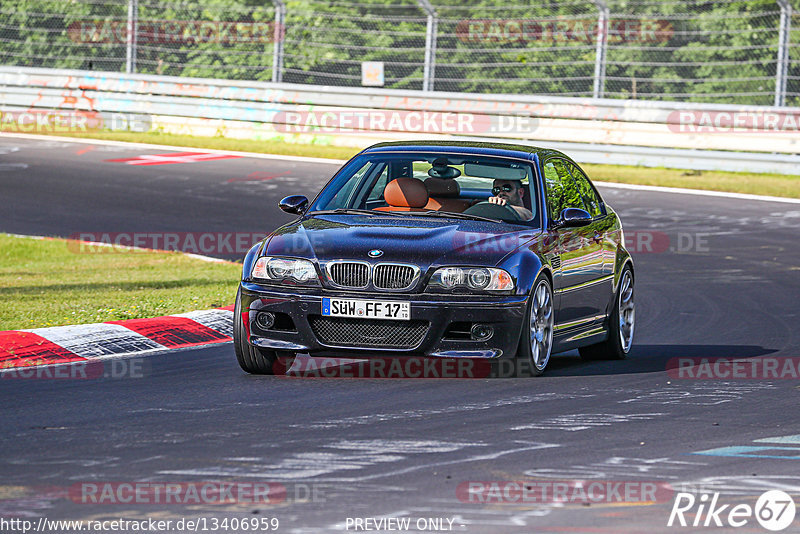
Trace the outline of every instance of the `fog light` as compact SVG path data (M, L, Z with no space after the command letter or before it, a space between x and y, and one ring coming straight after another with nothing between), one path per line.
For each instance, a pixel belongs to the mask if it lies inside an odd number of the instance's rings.
M478 341L485 341L489 339L493 336L494 331L492 326L478 323L476 323L471 327L470 334L472 339Z
M256 324L262 329L266 330L271 329L275 322L275 317L273 313L267 312L259 312L256 316Z

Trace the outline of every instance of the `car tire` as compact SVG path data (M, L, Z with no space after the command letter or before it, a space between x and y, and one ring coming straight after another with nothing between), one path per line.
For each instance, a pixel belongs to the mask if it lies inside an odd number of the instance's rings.
M541 376L544 372L551 356L553 341L554 317L554 304L552 287L546 275L540 274L534 283L524 321L519 343L517 356L529 366L531 376Z
M600 343L580 348L579 352L582 359L591 361L600 360L621 360L626 358L632 345L635 322L634 287L633 270L627 265L623 270L620 279L619 288L615 296L613 309L610 317L608 335L607 339Z
M273 365L278 357L275 352L254 347L248 342L246 330L243 323L241 309L241 287L237 292L234 314L233 334L234 348L238 363L243 370L251 374L258 374L269 375L273 374Z

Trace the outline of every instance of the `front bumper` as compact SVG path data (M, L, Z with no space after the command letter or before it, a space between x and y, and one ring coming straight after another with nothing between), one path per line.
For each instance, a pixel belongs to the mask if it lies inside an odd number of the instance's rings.
M514 357L516 351L527 304L527 297L515 295L493 296L422 294L361 293L329 290L321 288L298 290L241 282L241 307L243 319L250 344L264 348L323 356L358 357L397 355L417 355L440 357L496 358L501 356ZM325 342L313 328L311 322L320 319L323 297L392 301L406 301L411 303L411 320L427 322L427 328L420 342L409 348L394 348ZM491 326L494 330L492 337L485 341L455 338L449 330L454 323L479 323ZM256 322L256 315L263 311L286 315L292 319L279 325L281 329L262 330Z

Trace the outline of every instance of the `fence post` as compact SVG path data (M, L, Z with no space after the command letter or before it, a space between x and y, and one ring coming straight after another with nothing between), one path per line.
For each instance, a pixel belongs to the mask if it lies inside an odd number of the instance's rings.
M275 26L273 34L274 46L273 51L272 82L278 83L282 82L282 76L284 56L285 22L286 8L284 0L272 0L275 7Z
M780 7L780 21L778 51L776 67L776 82L774 106L785 106L785 99L789 61L789 44L791 24L792 10L788 0L777 0Z
M606 55L608 35L608 22L610 15L609 9L604 0L593 0L598 10L597 42L594 75L593 98L600 98L604 97L606 70Z
M417 0L418 4L427 14L426 40L423 79L423 91L433 91L434 89L436 48L437 44L438 20L438 16L434 8L429 0Z
M136 67L138 23L138 0L128 0L127 24L126 31L126 73L131 74L136 72Z

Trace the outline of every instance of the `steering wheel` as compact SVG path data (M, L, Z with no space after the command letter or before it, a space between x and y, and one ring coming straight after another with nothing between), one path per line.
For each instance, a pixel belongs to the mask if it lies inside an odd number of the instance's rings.
M521 221L522 217L511 206L491 203L487 201L482 201L467 209L463 213L465 214L497 219L517 221Z

